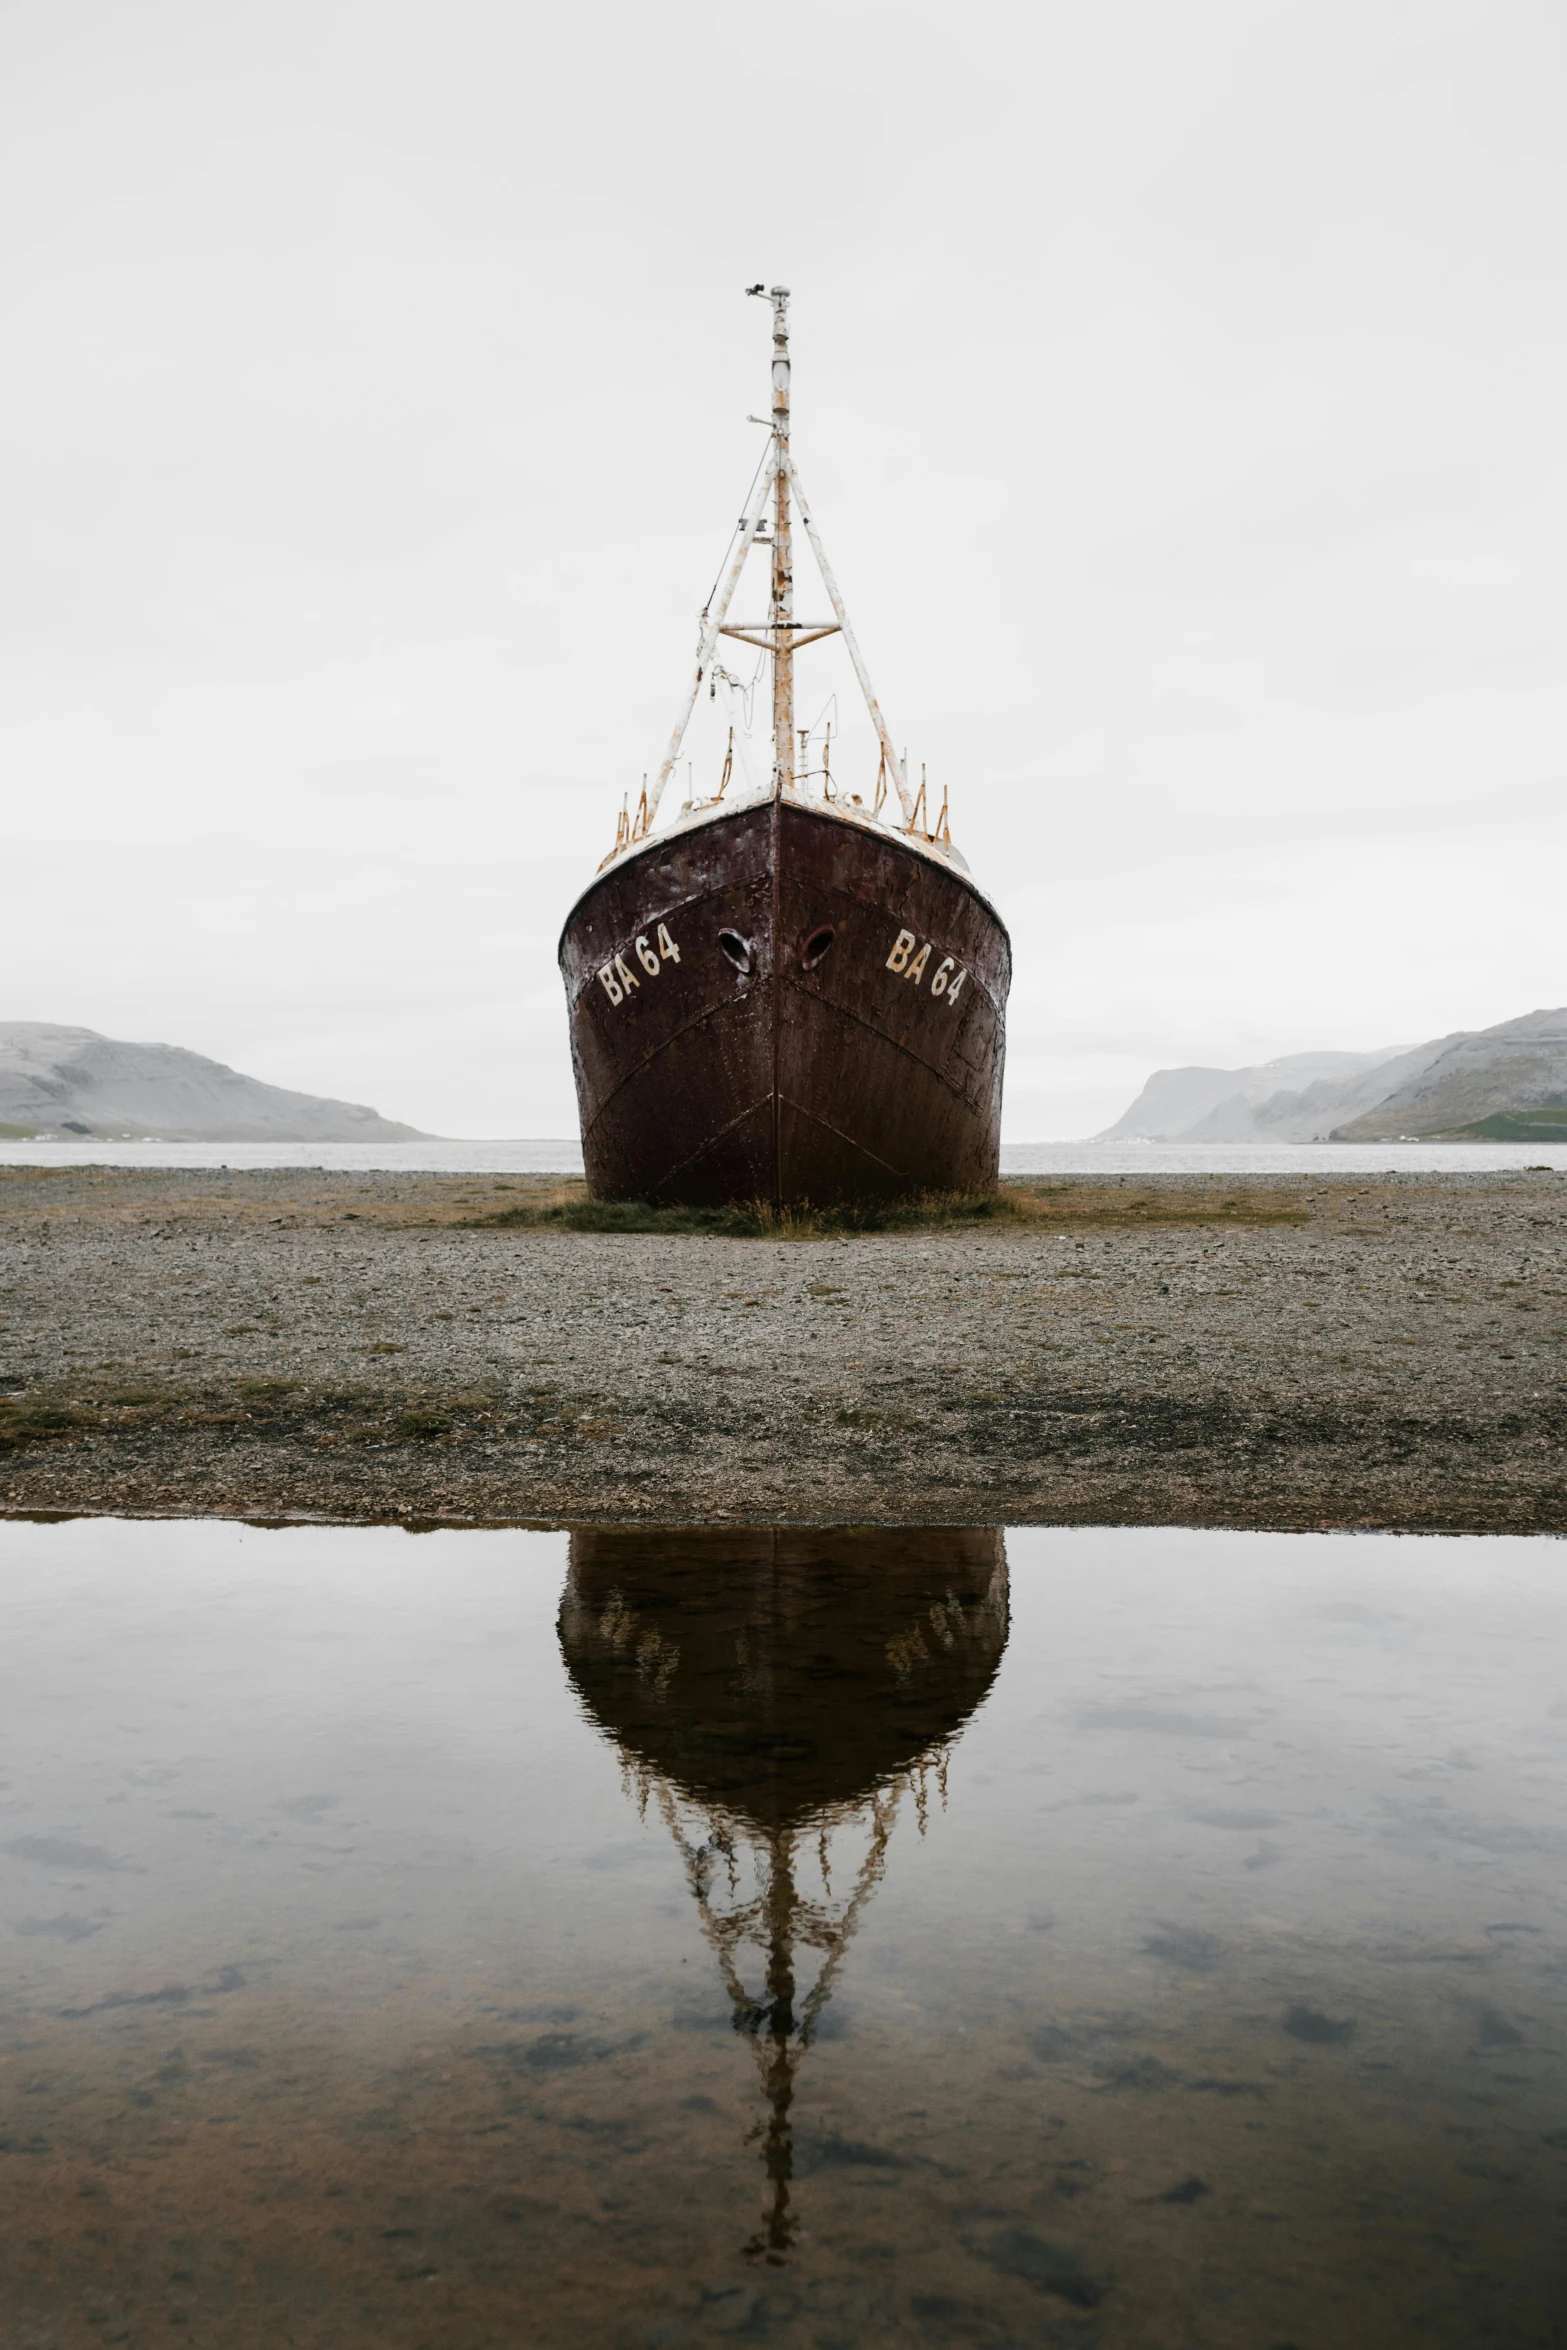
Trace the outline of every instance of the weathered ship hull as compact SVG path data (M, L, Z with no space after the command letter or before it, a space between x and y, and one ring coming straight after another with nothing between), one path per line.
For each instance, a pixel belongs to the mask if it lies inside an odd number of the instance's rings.
M811 801L764 798L650 840L616 860L586 891L568 918L560 944L589 1187L595 1197L697 1205L763 1198L780 1206L928 1190L972 1192L992 1187L997 1175L1010 947L1005 928L979 890L953 867L882 830Z

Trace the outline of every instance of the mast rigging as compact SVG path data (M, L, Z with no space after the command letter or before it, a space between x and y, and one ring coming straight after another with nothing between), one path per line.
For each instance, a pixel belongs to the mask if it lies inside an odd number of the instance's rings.
M841 632L877 738L884 770L891 775L907 827L913 829L917 805L908 787L904 760L895 748L791 455L791 363L788 338L788 287L757 285L745 292L768 300L773 311L772 410L769 424L771 443L758 475L753 504L742 517L733 556L703 616L695 673L655 781L645 792L630 838L640 840L650 831L703 684L710 675L718 636L740 641L771 654L773 666L773 787L776 796L794 792L797 779L794 718L794 653L804 645ZM796 503L834 613L833 621L795 622L792 558L792 505ZM729 606L748 555L755 544L771 549L769 615L765 624L728 622ZM772 537L764 532L771 495Z

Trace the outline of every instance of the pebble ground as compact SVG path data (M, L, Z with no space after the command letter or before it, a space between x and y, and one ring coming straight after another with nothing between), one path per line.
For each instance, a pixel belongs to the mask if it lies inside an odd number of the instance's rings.
M1567 1530L1567 1177L1543 1171L1467 1176L1102 1179L1029 1185L1029 1220L844 1237L742 1239L497 1228L487 1219L549 1194L529 1178L0 1169L0 1510L508 1522L1132 1522Z

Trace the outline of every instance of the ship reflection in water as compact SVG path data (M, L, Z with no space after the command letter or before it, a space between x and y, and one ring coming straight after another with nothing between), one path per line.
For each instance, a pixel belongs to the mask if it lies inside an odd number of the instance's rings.
M703 1531L671 1535L596 1529L575 1534L560 1633L569 1669L589 1711L622 1753L639 1812L655 1806L682 1856L687 1882L730 2000L735 2028L753 2047L767 2104L763 2161L771 2189L763 2226L746 2250L779 2266L793 2241L791 2112L797 2069L816 2032L865 1905L883 1876L899 1811L912 1810L922 1836L932 1795L944 1802L949 1747L992 1683L1007 1637L1004 1541L997 1531Z
M1517 2350L1561 2341L1567 2152L1567 1608L1560 1543L1143 1530L531 1532L0 1522L0 2192L0 2343L231 2350L582 2350L1076 2345L1076 2350Z

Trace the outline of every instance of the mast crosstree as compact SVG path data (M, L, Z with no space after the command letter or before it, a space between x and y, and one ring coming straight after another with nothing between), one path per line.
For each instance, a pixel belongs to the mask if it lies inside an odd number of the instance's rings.
M772 400L769 447L751 505L740 522L735 549L702 619L695 673L655 780L645 789L632 840L650 831L702 687L711 674L717 641L721 635L758 647L771 655L773 690L773 792L779 797L795 790L794 655L804 644L841 632L878 740L883 764L893 782L906 823L912 830L916 811L903 760L895 748L817 528L809 510L791 454L791 363L788 338L789 288L754 285L745 291L770 302L773 314ZM834 613L834 620L797 623L794 617L792 510L796 503ZM771 546L769 615L765 624L729 623L728 608L751 548L756 545ZM772 538L762 535L771 502Z

